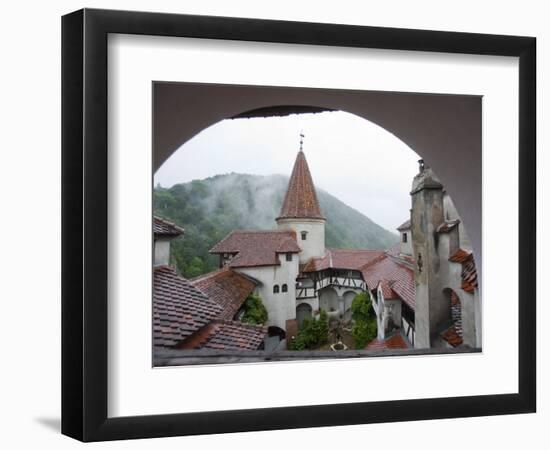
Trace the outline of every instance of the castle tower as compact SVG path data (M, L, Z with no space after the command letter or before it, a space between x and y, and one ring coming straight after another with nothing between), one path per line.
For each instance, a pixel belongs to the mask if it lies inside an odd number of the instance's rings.
M440 278L440 262L438 252L438 236L437 229L444 221L443 186L430 168L420 159L420 170L413 180L412 192L411 228L413 255L416 262L415 273L416 302L415 319L415 347L422 348L427 348L431 346L433 336L441 325L450 318L450 303L441 301L442 289Z
M279 230L289 229L295 232L298 245L301 249L299 261L301 265L314 257L323 257L325 253L325 224L326 220L322 214L317 197L315 188L303 150L302 150L302 142L297 156L280 213L276 220Z

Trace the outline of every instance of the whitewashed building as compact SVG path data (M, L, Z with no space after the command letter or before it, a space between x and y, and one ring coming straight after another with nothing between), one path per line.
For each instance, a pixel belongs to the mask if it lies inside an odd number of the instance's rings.
M364 249L333 249L325 247L325 231L326 219L322 213L304 152L300 149L293 168L284 200L274 230L235 230L213 247L211 253L220 255L220 268L229 268L256 281L255 291L261 296L268 312L268 326L288 339L295 335L302 322L307 318L316 317L321 309L326 310L330 318L345 322L350 320L352 300L358 292L369 292L377 319L378 335L366 348L422 348L466 345L472 347L481 347L481 306L478 291L476 270L468 237L451 200L431 170L422 161L411 192L412 206L409 219L398 228L400 242L388 251Z

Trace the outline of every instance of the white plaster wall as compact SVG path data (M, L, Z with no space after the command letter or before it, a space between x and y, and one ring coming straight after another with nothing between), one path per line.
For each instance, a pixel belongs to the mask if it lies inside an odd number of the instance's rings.
M296 309L299 305L304 304L308 304L312 309L312 314L314 315L318 313L319 311L319 301L318 296L314 298L303 300L296 300Z
M170 261L170 239L159 239L154 239L154 266L163 265L168 265Z
M262 283L257 289L257 293L260 295L268 313L268 325L280 327L281 329L286 330L286 320L296 318L296 298L295 281L298 274L298 258L297 254L293 254L292 261L286 261L286 254L279 254L280 266L268 266L244 268L235 269L256 279ZM273 287L275 284L279 285L280 290L278 294L273 294ZM281 290L283 284L288 284L288 290L285 294Z
M475 326L476 346L481 348L483 346L482 335L482 310L483 310L481 297L479 294L479 290L476 290L474 294L474 300L475 322Z
M339 311L339 307L340 297L335 289L331 287L322 289L318 292L319 300L319 304L320 308L325 310L331 317L335 312L338 316Z
M445 216L446 220L460 220L459 227L460 247L463 249L472 252L472 246L464 225L462 220L449 194L446 191L443 198L444 204Z
M412 256L413 252L412 245L412 239L411 232L410 230L406 230L404 231L400 231L400 253L403 254L407 255ZM403 241L403 234L407 234L407 241L405 244Z
M301 264L305 263L312 258L323 257L325 253L325 220L319 219L280 219L277 221L278 225L278 229L285 230L292 230L296 232L296 238L298 246L301 248L300 259ZM301 231L307 231L307 238L305 241L301 239Z
M344 305L344 311L350 310L354 297L359 293L353 290L348 290L350 291L346 291L343 295Z
M471 347L476 347L475 318L476 316L475 311L475 299L473 295L463 290L458 294L461 304L462 325L463 335L463 343Z

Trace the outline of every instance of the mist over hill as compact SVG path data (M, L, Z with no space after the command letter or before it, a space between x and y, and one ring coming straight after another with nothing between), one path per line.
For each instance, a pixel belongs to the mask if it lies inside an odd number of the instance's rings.
M275 219L279 213L288 182L288 177L281 175L263 176L231 173L180 184L167 188L156 187L154 191L154 214L174 222L185 229L185 235L174 240L172 244L172 260L185 277L192 277L218 269L218 256L209 254L208 250L234 229L276 229ZM367 217L319 188L317 192L322 211L326 218L326 246L334 248L353 248L386 249L398 242L398 236L381 227Z

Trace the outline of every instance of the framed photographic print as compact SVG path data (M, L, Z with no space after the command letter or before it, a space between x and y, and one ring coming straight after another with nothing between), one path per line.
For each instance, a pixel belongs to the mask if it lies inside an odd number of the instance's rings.
M63 188L62 433L89 441L535 412L535 168L535 38L523 37L86 9L62 17Z

